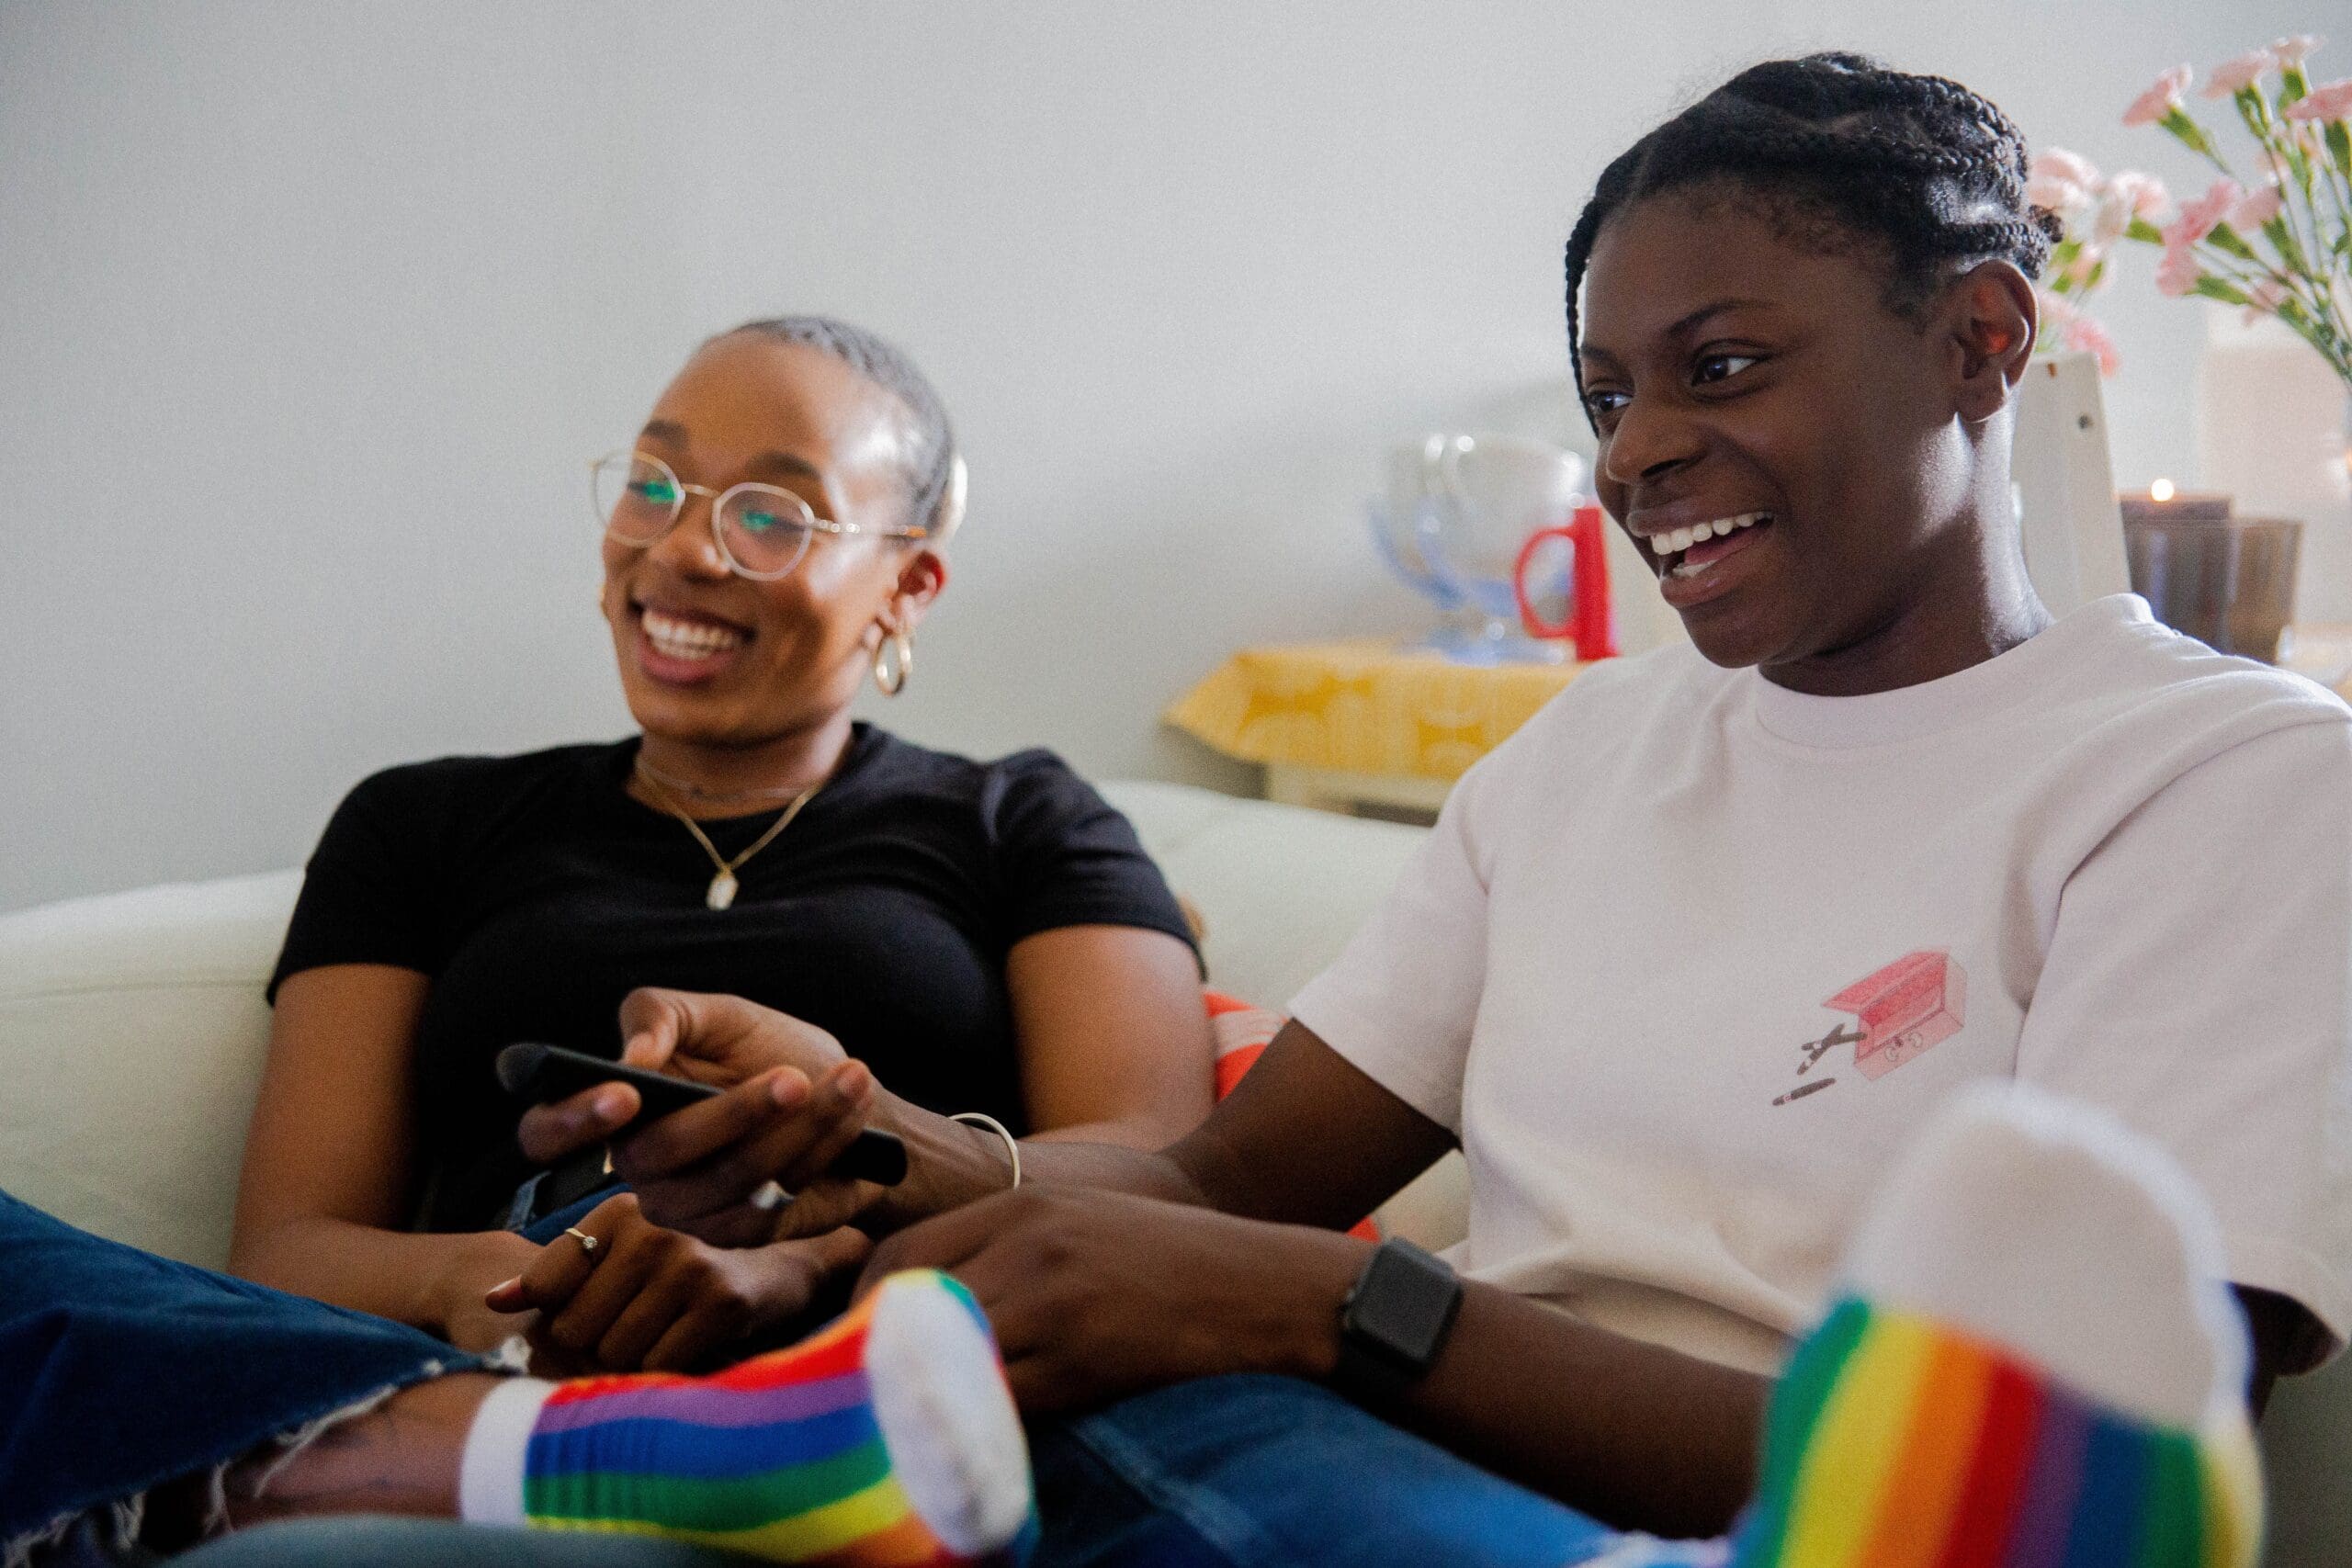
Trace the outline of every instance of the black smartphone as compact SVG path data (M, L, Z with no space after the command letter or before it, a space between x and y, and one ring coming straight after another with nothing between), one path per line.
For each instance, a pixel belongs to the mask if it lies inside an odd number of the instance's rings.
M517 1098L543 1105L606 1082L627 1083L638 1090L643 1106L639 1121L649 1122L720 1093L718 1088L598 1057L564 1047L536 1043L516 1043L502 1049L495 1061L496 1073L502 1087ZM896 1134L876 1129L863 1129L826 1172L827 1176L894 1186L904 1179L909 1166L903 1143Z

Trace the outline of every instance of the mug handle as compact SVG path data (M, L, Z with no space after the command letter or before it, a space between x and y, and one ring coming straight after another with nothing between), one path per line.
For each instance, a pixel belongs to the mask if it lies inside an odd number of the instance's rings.
M1600 507L1588 504L1577 507L1569 524L1534 531L1521 547L1513 569L1513 592L1523 627L1532 638L1573 639L1579 661L1589 661L1616 656L1619 650L1615 639ZM1572 591L1565 620L1555 625L1544 622L1533 609L1527 593L1526 580L1535 551L1544 541L1555 537L1564 538L1572 546Z
M1562 619L1555 624L1544 621L1530 598L1527 579L1535 556L1545 541L1556 538L1567 542L1575 555L1580 557L1584 548L1574 525L1559 525L1536 530L1528 536L1516 558L1512 577L1513 593L1521 625L1529 637L1540 639L1566 639L1574 636L1577 606L1573 587L1565 606Z

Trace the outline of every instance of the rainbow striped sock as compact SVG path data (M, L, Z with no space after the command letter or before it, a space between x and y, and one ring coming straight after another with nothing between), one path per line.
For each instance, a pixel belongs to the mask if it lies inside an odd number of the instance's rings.
M2250 1429L2243 1420L2216 1419L2203 1434L2142 1418L2083 1397L2014 1354L1928 1317L1847 1298L1838 1303L1795 1354L1776 1390L1768 1421L1759 1492L1738 1532L1735 1560L1739 1568L2251 1568L2259 1532L2262 1503Z
M465 1453L462 1513L471 1520L665 1537L780 1561L872 1568L963 1563L997 1553L1023 1556L1035 1532L1024 1441L985 1318L961 1284L933 1270L892 1275L852 1312L810 1339L705 1378L649 1374L502 1384L479 1414Z
M1842 1264L1829 1309L1785 1368L1767 1417L1759 1492L1736 1536L1738 1568L2253 1568L2262 1530L2263 1493L2245 1399L2248 1350L2218 1224L2194 1180L2164 1149L2098 1109L2021 1084L1981 1084L1958 1091L1878 1183Z

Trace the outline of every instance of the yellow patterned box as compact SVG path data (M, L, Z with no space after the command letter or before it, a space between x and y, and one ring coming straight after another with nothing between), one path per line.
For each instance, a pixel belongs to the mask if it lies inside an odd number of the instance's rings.
M1252 762L1450 781L1506 738L1576 676L1575 663L1469 666L1377 641L1262 647L1238 652L1167 711L1166 720L1222 752Z

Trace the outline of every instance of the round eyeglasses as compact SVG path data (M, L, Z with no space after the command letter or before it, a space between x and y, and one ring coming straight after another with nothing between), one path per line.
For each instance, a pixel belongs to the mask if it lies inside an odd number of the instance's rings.
M922 538L932 532L924 528L875 528L818 516L805 499L781 487L757 482L740 483L721 491L683 482L662 460L639 452L617 451L592 463L592 492L596 518L606 536L636 548L650 547L676 524L690 493L710 501L714 537L730 570L750 580L773 581L787 575L802 560L815 535Z

